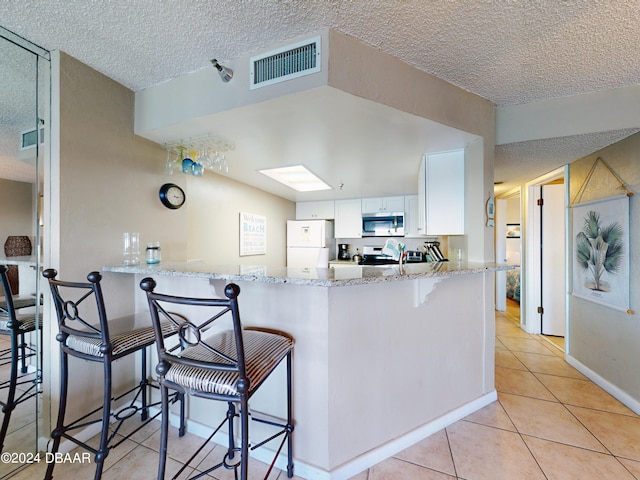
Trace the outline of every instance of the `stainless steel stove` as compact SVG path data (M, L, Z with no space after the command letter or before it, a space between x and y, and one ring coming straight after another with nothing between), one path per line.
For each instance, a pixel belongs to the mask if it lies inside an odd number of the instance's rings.
M363 246L363 251L361 265L381 265L396 264L399 262L392 257L387 255L382 254L383 247L371 246Z

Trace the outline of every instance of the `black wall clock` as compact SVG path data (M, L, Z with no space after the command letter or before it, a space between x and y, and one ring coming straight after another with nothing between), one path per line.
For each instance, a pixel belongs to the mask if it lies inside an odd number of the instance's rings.
M186 197L185 193L182 188L175 184L171 183L167 183L162 185L159 191L159 197L161 201L164 206L170 209L177 209L181 207L186 201Z

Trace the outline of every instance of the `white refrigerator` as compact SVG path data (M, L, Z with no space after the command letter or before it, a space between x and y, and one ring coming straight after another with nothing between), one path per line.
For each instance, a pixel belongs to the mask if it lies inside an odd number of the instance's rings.
M287 267L329 267L325 264L330 259L334 259L335 249L334 229L333 222L325 220L291 220L287 222Z

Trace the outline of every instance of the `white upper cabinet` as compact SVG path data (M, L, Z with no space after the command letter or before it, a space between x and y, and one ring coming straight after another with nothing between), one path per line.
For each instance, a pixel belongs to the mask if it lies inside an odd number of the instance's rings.
M417 195L408 195L404 197L405 201L405 205L404 209L405 215L404 219L405 233L405 237L415 237L424 236L423 231L420 230L419 213L419 196Z
M362 218L361 199L340 200L335 200L335 238L362 238Z
M296 220L319 219L323 219L330 220L335 218L334 201L319 201L297 202L296 205Z
M395 196L391 197L384 197L362 198L362 213L392 212L401 212L405 211L405 201L404 196Z
M424 155L419 169L418 200L418 228L421 235L459 235L464 234L465 174L465 153L463 149L453 151Z

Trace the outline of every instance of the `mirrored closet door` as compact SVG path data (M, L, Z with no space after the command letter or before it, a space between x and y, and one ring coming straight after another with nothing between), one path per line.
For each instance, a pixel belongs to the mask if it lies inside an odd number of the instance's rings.
M7 452L16 455L16 461L0 462L0 478L8 478L23 465L18 456L37 452L42 403L42 364L41 308L40 278L43 231L42 206L43 170L48 139L50 90L50 58L48 52L0 26L0 265L6 265L11 294L18 318L33 318L32 329L24 327L25 332L12 345L11 324L7 319L6 298L0 300L0 400L2 407L0 414L3 433L2 445L3 461ZM11 370L14 363L17 367L13 375Z

